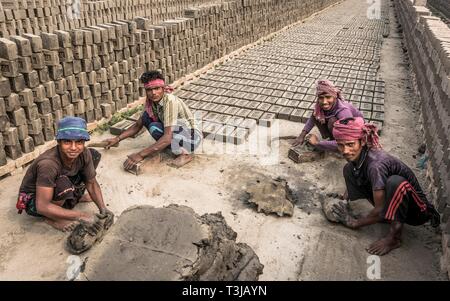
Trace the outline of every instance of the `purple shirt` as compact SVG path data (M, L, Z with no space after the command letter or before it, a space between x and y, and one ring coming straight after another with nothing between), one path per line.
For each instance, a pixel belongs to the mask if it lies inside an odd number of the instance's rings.
M360 117L364 118L363 114L350 103L349 102L341 101L337 100L331 110L325 111L324 109L324 113L326 121L335 116L338 120L343 118L354 117ZM304 126L303 130L307 133L311 131L315 124L315 118L312 114Z
M337 100L331 110L325 111L324 112L326 123L330 118L335 117L339 120L340 119L352 117L361 117L364 119L364 115L349 102ZM320 141L316 146L317 149L327 151L338 151L337 144L335 140L329 140L331 141L324 140L326 141ZM303 129L307 134L311 131L315 124L315 116L311 115Z
M378 190L385 190L385 186L388 178L393 175L397 175L403 177L411 184L418 195L425 203L428 203L427 199L415 175L411 169L399 159L389 154L382 150L373 150L369 150L365 159L360 168L357 170L355 163L349 162L345 168L351 168L352 172L348 176L354 177L359 184L358 189L366 195L369 200L373 201L373 191ZM349 196L350 200L354 200L358 197L352 194L352 189L348 189ZM362 163L359 161L358 165Z

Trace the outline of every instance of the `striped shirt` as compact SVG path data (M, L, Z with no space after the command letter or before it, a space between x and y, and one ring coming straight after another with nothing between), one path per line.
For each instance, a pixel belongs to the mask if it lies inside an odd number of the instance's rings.
M159 120L163 123L164 127L173 126L179 125L185 127L192 129L198 129L194 116L187 105L185 104L183 100L176 96L172 94L167 94L167 92L159 102L153 104L153 110Z

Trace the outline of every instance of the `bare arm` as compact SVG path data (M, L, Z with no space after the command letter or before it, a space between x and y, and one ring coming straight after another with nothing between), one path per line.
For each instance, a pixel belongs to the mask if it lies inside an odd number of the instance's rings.
M46 187L36 186L36 209L38 213L51 219L59 219L78 220L81 218L86 217L85 213L77 211L65 209L57 205L52 203L53 196L54 192L54 188L50 187Z
M100 186L97 181L95 177L94 178L86 182L86 188L89 193L90 196L99 209L99 211L102 211L102 209L106 208L104 203L102 194Z
M136 134L142 129L143 126L142 115L133 125L118 136L119 138L120 136L120 140L123 140Z
M162 150L171 144L173 134L171 126L164 128L164 135L157 141L149 147L145 148L138 152L133 154L129 155L127 160L124 163L124 169L130 169L135 164L140 162L146 157L158 152Z
M105 141L109 143L106 147L107 149L112 146L125 139L136 134L142 129L143 126L142 115L132 126L116 137L104 140Z
M173 134L172 133L172 128L173 127L169 126L164 128L164 135L157 141L152 145L151 146L140 151L139 154L140 155L144 158L156 152L158 152L164 149L171 144Z

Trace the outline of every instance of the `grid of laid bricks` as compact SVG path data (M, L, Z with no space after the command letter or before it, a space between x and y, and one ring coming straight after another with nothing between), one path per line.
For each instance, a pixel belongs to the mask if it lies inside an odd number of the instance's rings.
M310 117L316 101L315 86L318 79L330 79L344 92L344 97L352 102L354 106L361 110L367 120L378 125L381 130L384 120L384 82L378 74L382 41L389 33L389 26L387 21L389 6L384 2L381 19L369 20L366 16L366 7L360 7L362 13L357 16L329 24L329 20L335 20L342 11L327 12L314 18L307 23L296 26L281 33L272 39L252 49L241 56L217 68L200 79L184 87L178 93L203 121L203 132L207 137L227 141L222 132L228 131L230 135L229 141L233 141L233 128L238 129L243 126L239 123L252 124L261 123L265 126L269 126L275 118L304 122Z
M397 5L397 11L405 37L405 41L415 74L417 85L417 89L420 95L424 125L425 138L431 163L429 167L435 187L433 194L434 201L439 211L443 214L442 218L445 228L443 239L444 245L443 247L450 275L450 253L449 249L450 221L450 149L449 141L450 137L450 29L439 18L433 17L428 9L423 6L414 6L412 0L400 0Z
M164 21L152 26L152 20L139 16L132 20L116 21L70 30L55 30L51 33L42 32L38 35L28 33L0 38L0 150L0 176L8 172L15 163L7 159L17 160L25 153L33 153L34 147L54 139L56 123L62 116L73 115L84 118L89 122L109 117L116 111L135 101L144 94L138 78L145 69L162 69L168 82L172 82L243 46L253 42L268 34L314 13L338 1L329 0L285 1L282 6L275 0L246 0L212 4L186 9L184 13L185 17ZM18 160L24 163L32 157L26 156L27 160Z

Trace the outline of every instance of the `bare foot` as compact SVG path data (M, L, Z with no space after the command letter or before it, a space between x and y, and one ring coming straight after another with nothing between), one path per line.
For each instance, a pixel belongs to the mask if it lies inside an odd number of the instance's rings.
M85 193L79 200L79 202L91 202L93 201L90 195L88 194L90 193Z
M193 160L193 156L189 154L183 154L181 155L180 155L175 159L172 161L171 165L177 168L179 168L185 165Z
M401 246L401 241L398 239L390 237L385 237L373 243L366 249L368 253L381 256L384 255L397 248Z
M58 230L62 231L63 232L73 231L75 228L79 223L78 221L71 221L73 220L60 219L54 220L47 218L44 219L45 222Z

